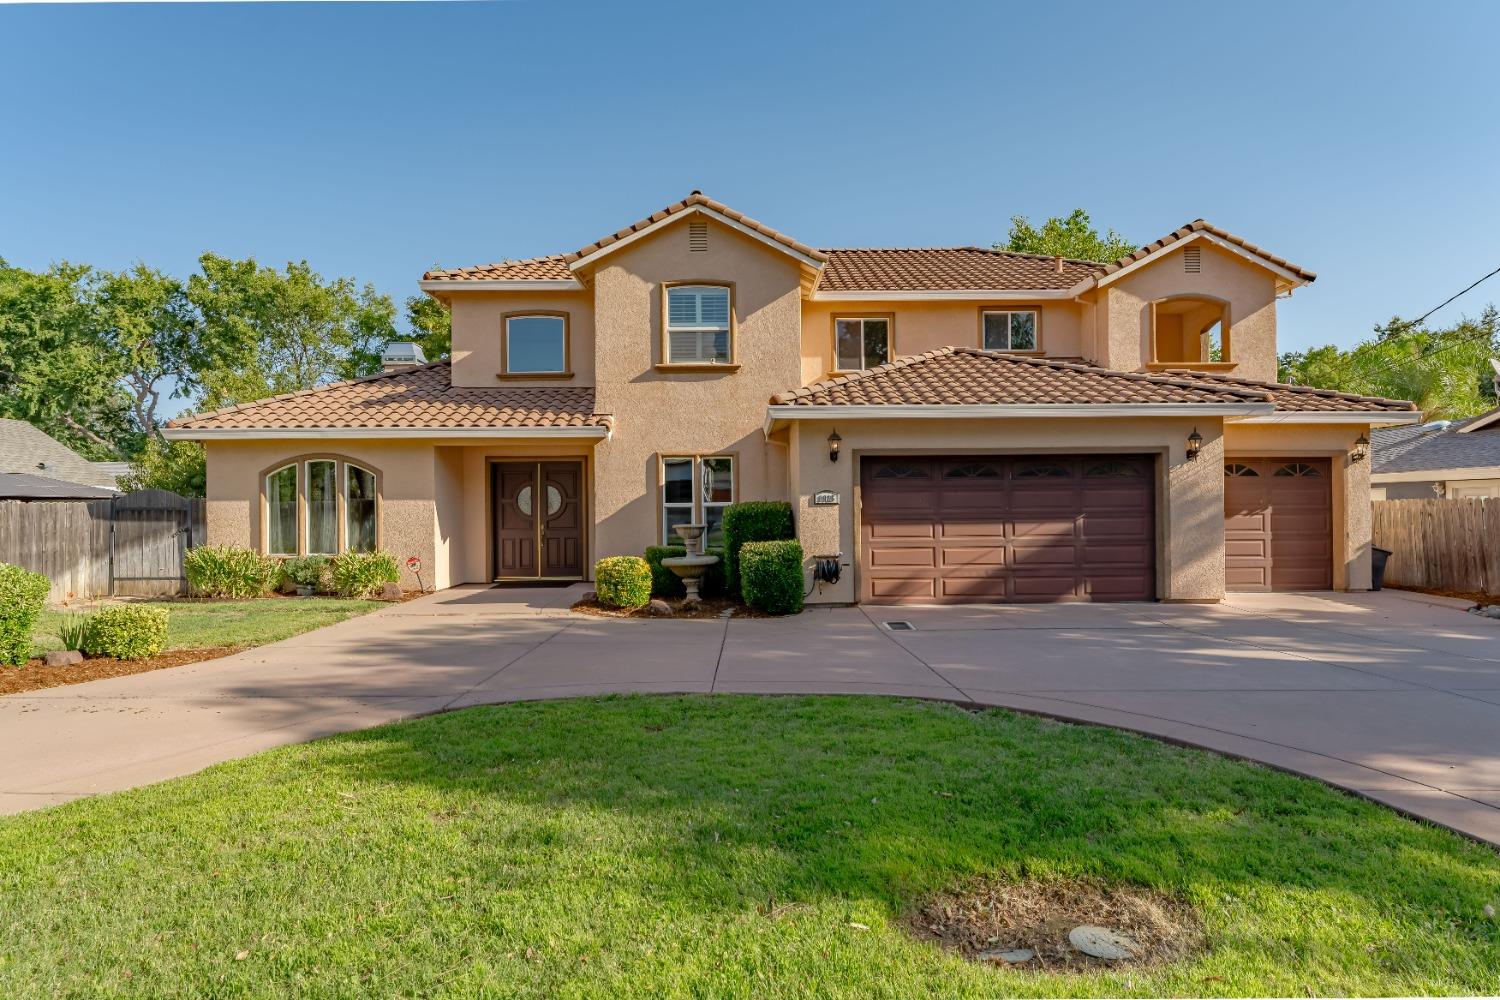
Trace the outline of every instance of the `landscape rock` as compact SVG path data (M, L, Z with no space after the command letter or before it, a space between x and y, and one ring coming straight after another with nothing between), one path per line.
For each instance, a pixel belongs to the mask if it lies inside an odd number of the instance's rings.
M71 665L83 662L85 656L79 651L73 650L55 651L45 653L43 658L45 667L53 667Z
M1035 956L1035 952L1030 949L1021 948L1020 949L992 950L980 952L976 956L977 960L984 962L1003 962L1009 964L1017 964L1031 961Z
M403 596L403 592L400 586L395 583L385 583L382 588L381 595L381 599L388 601L397 601L401 600Z
M1116 961L1134 958L1137 954L1135 942L1122 933L1106 928L1089 925L1082 925L1072 929L1068 935L1069 942L1078 950L1089 956L1111 961Z
M673 617L673 610L664 600L658 599L652 599L647 607L649 614L656 617Z
M581 596L580 600L590 602L597 601L597 592L594 590L587 590Z

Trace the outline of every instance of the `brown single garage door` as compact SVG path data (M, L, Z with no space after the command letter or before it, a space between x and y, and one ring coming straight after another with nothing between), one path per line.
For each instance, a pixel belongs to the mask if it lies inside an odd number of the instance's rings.
M1055 456L866 457L861 460L861 547L859 564L861 600L872 603L967 603L1149 600L1155 596L1154 459L1149 456L1063 455Z
M1332 517L1330 463L1328 459L1278 459L1230 458L1225 465L1225 541L1227 589L1238 591L1288 591L1329 589L1332 585Z

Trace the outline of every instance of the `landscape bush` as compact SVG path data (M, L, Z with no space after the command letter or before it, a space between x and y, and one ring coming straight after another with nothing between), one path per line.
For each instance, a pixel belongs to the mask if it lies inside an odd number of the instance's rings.
M656 545L645 548L644 558L650 568L651 578L651 593L652 597L673 598L685 596L685 589L682 580L669 568L662 566L661 559L683 557L686 553L685 547L674 545Z
M329 565L327 559L322 556L312 556L294 557L283 560L280 567L282 575L295 586L312 588L314 592L326 592L328 588Z
M804 598L803 551L800 542L792 540L746 542L740 550L741 585L745 602L752 608L779 615L796 613L802 609Z
M739 554L741 546L748 542L785 540L796 538L791 504L783 501L748 501L729 505L724 511L723 522L724 552L724 587L730 597L742 593L740 581Z
M650 601L652 592L652 570L645 559L633 556L615 556L603 558L597 561L594 568L596 593L599 603L611 607L629 609L643 606Z
M10 564L0 563L0 663L16 666L23 666L30 656L33 632L40 616L50 589L50 581L44 576Z
M274 560L247 548L232 546L202 546L188 550L184 558L184 568L190 591L194 596L243 599L262 596L277 579L279 568Z
M368 597L380 593L385 583L397 583L400 577L398 564L394 556L384 551L369 552L345 552L327 559L333 590L340 595L347 597Z
M155 606L126 604L107 607L89 616L82 644L83 651L94 656L108 656L123 660L141 659L158 654L165 648L169 616L167 609Z

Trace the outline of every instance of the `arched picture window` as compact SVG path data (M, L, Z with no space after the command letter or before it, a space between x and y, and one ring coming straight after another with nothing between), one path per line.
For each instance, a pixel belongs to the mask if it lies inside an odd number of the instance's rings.
M376 549L376 474L353 463L345 463L345 547L346 551L370 552Z
M306 553L311 554L334 554L338 553L338 502L336 464L333 460L315 460L306 462L307 488L307 538Z
M297 469L295 465L287 465L268 474L265 481L266 511L267 522L266 549L270 555L295 555L297 551Z

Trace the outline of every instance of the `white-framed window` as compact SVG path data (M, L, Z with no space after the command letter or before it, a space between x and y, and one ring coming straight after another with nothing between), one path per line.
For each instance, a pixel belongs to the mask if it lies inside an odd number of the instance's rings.
M568 368L567 349L567 320L565 316L556 314L508 315L504 323L505 351L505 374L563 374Z
M731 296L729 287L709 285L677 285L666 288L666 362L677 364L728 364L731 360Z
M305 553L328 555L338 553L338 509L337 464L335 460L309 460L305 464L307 519Z
M852 371L875 367L890 361L891 324L888 317L850 317L835 319L836 367L838 371Z
M268 474L265 480L266 512L266 552L273 555L296 555L298 550L298 530L297 465L289 464Z
M377 531L376 521L377 487L376 473L352 463L344 463L345 551L372 552L376 549Z
M735 501L735 481L733 456L667 456L662 459L663 488L661 521L663 544L681 544L673 526L680 524L701 523L706 525L705 546L722 545L723 510Z
M986 310L982 313L983 349L993 351L1037 351L1038 314L1033 310L1001 311Z

